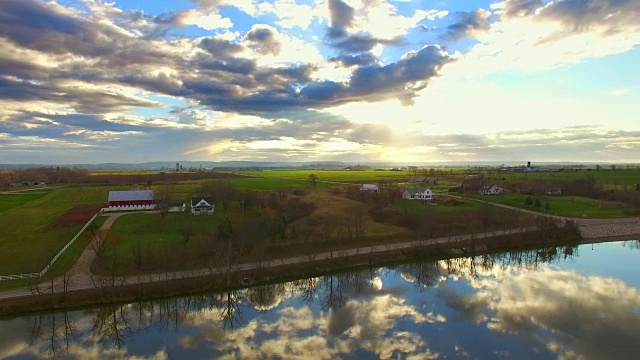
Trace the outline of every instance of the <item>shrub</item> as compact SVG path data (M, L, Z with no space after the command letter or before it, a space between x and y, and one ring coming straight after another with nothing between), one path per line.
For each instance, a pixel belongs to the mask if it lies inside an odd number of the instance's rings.
M533 206L537 207L541 207L541 202L539 198L536 198L535 201L535 205Z
M528 205L529 206L533 204L533 198L532 200L531 196L528 196L525 200L525 205Z

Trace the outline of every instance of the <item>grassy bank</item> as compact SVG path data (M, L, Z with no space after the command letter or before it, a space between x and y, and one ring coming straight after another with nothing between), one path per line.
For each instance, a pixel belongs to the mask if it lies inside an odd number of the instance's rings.
M374 254L364 254L352 257L346 261L342 258L285 266L278 266L234 273L229 282L222 275L175 279L168 277L154 278L154 282L123 286L106 287L66 293L40 295L17 299L0 301L0 317L54 309L67 309L100 304L119 303L200 294L209 291L225 291L243 288L241 279L249 278L254 286L265 285L334 274L346 271L362 270L374 267L388 266L392 267L414 261L427 262L456 258L472 256L480 256L508 251L525 252L529 250L543 249L545 254L562 254L562 249L553 251L552 246L571 247L579 243L573 239L565 240L551 239L543 240L533 232L471 241L430 245L426 247ZM523 261L518 266L527 265ZM536 256L536 259L544 260Z

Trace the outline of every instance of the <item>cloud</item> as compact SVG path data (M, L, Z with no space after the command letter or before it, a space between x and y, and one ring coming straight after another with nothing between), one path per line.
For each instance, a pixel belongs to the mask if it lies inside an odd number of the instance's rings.
M328 5L330 16L330 26L326 35L331 39L341 38L346 36L348 30L352 25L354 18L355 12L354 8L350 6L341 0L329 0Z
M487 31L490 27L489 18L491 14L489 11L482 9L477 9L470 12L459 12L455 14L456 18L456 22L447 27L447 32L444 36L445 39L452 40L456 40L467 37L471 37L476 33L482 31Z
M231 19L222 17L217 11L207 11L199 9L189 9L191 10L186 10L177 14L173 18L173 22L179 26L185 26L194 25L203 29L209 30L226 29L233 27Z
M201 39L199 46L214 56L217 57L227 58L237 54L243 51L243 47L239 44L233 43L229 40L212 37L207 37Z
M280 42L276 38L275 33L278 31L269 26L263 25L254 25L250 31L246 35L244 39L245 41L249 42L250 46L260 54L264 55L268 54L277 55L280 53L281 46Z
M633 341L640 332L640 317L636 310L640 305L640 296L636 289L628 286L619 280L594 276L586 277L570 271L556 271L547 268L536 271L527 271L519 273L505 273L502 279L488 278L479 283L480 288L473 295L463 296L447 293L447 302L467 316L480 321L487 321L487 327L492 330L529 336L535 341L560 356L583 357L593 359L633 359L640 356L640 351ZM540 332L546 332L548 336L540 336Z
M351 55L345 54L332 58L331 61L339 62L341 64L346 67L357 66L362 66L371 65L377 63L377 58L373 54L369 53L359 53L361 54Z

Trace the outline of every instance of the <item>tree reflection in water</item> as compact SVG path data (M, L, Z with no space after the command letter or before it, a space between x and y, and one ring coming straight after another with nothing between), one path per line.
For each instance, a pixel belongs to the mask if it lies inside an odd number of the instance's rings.
M72 343L93 345L100 344L103 348L122 349L126 352L127 341L151 329L168 332L182 332L187 327L199 328L207 323L216 335L212 338L203 333L196 342L232 339L242 339L238 331L250 337L255 335L248 329L261 329L264 334L281 328L278 322L265 323L257 313L274 310L269 317L282 317L291 324L306 322L299 329L320 331L308 339L292 334L294 341L326 337L325 341L343 341L356 335L373 337L357 345L378 354L380 342L393 341L397 347L403 338L420 343L418 333L387 333L404 317L415 323L442 323L446 319L440 318L432 302L418 301L425 310L419 310L409 303L401 292L406 290L383 285L381 280L399 276L420 293L439 287L451 277L473 280L480 284L486 284L487 278L502 270L509 272L528 271L549 272L549 268L540 266L579 256L576 246L561 246L508 252L404 264L388 268L374 268L328 275L318 278L309 278L285 283L260 285L245 289L168 299L105 306L81 312L32 315L29 342L50 358L62 357ZM477 324L491 316L491 308L484 298L465 297L448 290L440 289L433 294L441 298L448 307L460 310L461 318ZM624 243L625 247L636 248L637 241ZM394 315L384 313L393 307ZM251 318L244 316L250 309ZM429 353L424 345L417 346ZM78 320L83 324L79 329Z

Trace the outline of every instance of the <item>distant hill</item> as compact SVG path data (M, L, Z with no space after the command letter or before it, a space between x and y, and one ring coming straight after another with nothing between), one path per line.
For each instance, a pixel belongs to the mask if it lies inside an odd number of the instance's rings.
M231 169L235 170L244 169L268 170L281 169L323 169L327 170L342 169L349 167L380 169L408 166L431 167L467 167L490 166L524 166L527 161L506 161L502 162L490 161L472 161L462 162L458 161L434 162L399 163L373 162L368 163L362 162L340 162L336 161L302 162L272 162L250 161L224 161L220 162L206 161L155 161L157 162L134 163L66 164L0 164L0 170L5 170L42 167L73 167L94 170L147 170L151 171L166 170L174 170L177 162L185 169L191 168L220 169ZM597 162L535 162L536 166L550 167L569 166L577 167L586 166L593 166Z

